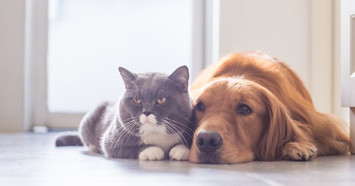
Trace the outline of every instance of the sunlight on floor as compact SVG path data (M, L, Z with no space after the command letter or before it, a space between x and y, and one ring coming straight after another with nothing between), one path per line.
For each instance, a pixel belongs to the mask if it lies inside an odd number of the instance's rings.
M322 157L310 162L289 162L285 161L271 162L255 162L233 165L202 165L185 162L168 161L148 162L135 160L119 159L114 159L108 160L98 155L92 155L88 154L85 147L68 147L54 148L54 142L55 136L59 133L39 134L25 133L27 134L0 134L0 175L1 185L75 185L120 185L123 183L130 185L230 185L353 185L355 182L355 156L344 156Z

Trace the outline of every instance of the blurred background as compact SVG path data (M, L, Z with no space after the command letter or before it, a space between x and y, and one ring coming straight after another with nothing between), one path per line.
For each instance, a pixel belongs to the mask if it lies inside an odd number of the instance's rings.
M232 52L260 51L280 59L297 72L312 95L316 107L319 111L336 114L349 123L349 109L341 106L341 61L349 61L350 50L349 42L341 42L349 38L349 31L343 32L342 22L349 21L349 15L342 14L344 8L350 12L349 0L172 0L0 0L0 132L14 132L29 131L35 126L42 126L52 129L76 128L83 114L103 100L115 99L123 93L124 86L117 70L118 66L122 66L134 72L159 72L170 73L179 66L186 65L190 68L191 81L201 70L222 56Z

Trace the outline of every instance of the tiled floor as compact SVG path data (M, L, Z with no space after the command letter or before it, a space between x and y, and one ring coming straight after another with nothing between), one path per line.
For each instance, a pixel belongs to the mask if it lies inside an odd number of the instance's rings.
M136 160L129 160L119 159L109 160L100 156L88 155L84 147L70 147L54 148L54 140L56 133L44 134L0 134L0 186L20 185L25 186L40 185L53 186L57 185L64 186L70 185L85 186L91 185L100 186L117 185L115 186L130 185L201 185L205 186L212 185L296 185L334 185L338 186L343 185L355 185L355 156L346 156L324 157L319 158L311 162L289 162L285 161L275 162L255 162L233 165L203 165L191 164L187 162L174 162L170 161L152 162L144 162Z

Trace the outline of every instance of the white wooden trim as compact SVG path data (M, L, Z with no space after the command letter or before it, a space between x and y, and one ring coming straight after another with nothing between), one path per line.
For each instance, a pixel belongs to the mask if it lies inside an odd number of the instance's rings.
M332 28L333 24L332 5L332 0L312 0L310 6L310 53L310 72L309 76L310 82L310 90L312 95L313 101L317 107L319 111L330 113L333 111L333 104L332 100L333 88L333 74L332 70L333 64L333 35Z
M350 53L350 63L348 67L350 71L351 75L349 79L349 85L348 85L350 89L349 102L350 110L350 128L351 152L353 154L355 154L355 32L355 14L353 14L350 21L351 21L350 25L351 29L350 28L351 32L350 40L351 38ZM355 3L352 5L355 6ZM345 76L344 73L343 76Z
M205 11L205 1L203 0L194 0L193 2L192 0L193 6L193 11L191 15L192 17L192 27L193 31L192 38L192 54L191 52L192 62L190 82L192 82L194 78L198 75L200 71L204 68L205 54L204 48L205 44L205 38L204 40L205 34L204 30L205 24L205 15L204 17Z
M46 126L48 125L47 117L48 113L47 106L47 47L48 23L47 19L48 15L48 0L35 0L37 1L32 1L33 5L32 14L33 19L32 26L33 30L31 47L33 56L31 61L33 78L33 97L32 97L34 105L33 109L34 111L33 125Z
M80 122L84 114L74 113L49 113L47 119L48 117L48 127L51 129L63 129L74 128L78 128Z
M351 75L349 81L350 93L349 98L350 96L349 105L351 107L355 107L355 15L354 13L351 17L351 29L350 40L351 44L350 49L350 62L349 67Z
M28 132L31 128L32 122L32 115L33 99L32 101L33 93L33 85L32 72L31 67L32 69L31 60L33 55L32 54L32 49L31 44L33 43L32 39L33 29L32 19L33 9L32 2L30 1L26 1L25 4L25 44L24 49L25 47L24 72L24 107L23 105L24 113L24 130Z
M220 53L219 49L220 45L220 40L219 42L220 37L219 33L220 29L220 0L206 0L205 9L205 28L204 26L205 34L204 40L205 42L205 51L204 49L205 55L205 59L204 63L205 67L211 64L216 61L220 58Z
M36 1L31 1L32 5L32 21L31 25L32 29L31 40L32 41L30 45L32 56L30 61L31 68L31 72L33 76L33 83L32 81L33 88L32 92L33 106L33 116L32 126L45 126L51 129L56 128L77 128L81 119L84 114L60 113L49 113L47 105L47 54L48 38L48 0L34 0Z
M342 106L347 107L349 107L350 99L350 89L349 85L350 65L350 25L351 5L351 1L349 0L341 0L340 9L341 18L340 20L341 34L340 39L341 45L340 43L341 52L340 50L341 65L341 69L342 101Z
M342 88L341 81L342 77L341 72L341 28L340 24L341 20L341 1L339 0L333 0L333 25L334 23L333 30L333 83L333 114L334 114L341 117L345 122L349 124L349 108L346 108L342 106Z
M200 71L210 64L218 60L219 56L219 8L220 0L194 0L193 3L194 9L193 16L193 35L192 42L193 40L192 55L192 59L193 63L192 70L192 74L191 81L200 73Z
M346 107L350 107L350 136L351 146L350 150L352 154L355 154L355 72L354 74L355 68L355 55L354 57L355 49L355 0L341 0L340 12L340 18L341 40L340 38L341 45L341 49L340 53L341 61L342 98L342 106Z

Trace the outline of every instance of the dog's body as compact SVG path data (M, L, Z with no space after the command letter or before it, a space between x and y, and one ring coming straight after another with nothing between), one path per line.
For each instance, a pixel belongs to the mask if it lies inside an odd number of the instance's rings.
M196 130L189 160L196 163L238 163L256 160L264 160L269 161L282 159L295 160L310 160L319 155L326 155L347 154L349 150L349 137L341 128L342 122L327 114L321 113L316 111L312 102L311 97L299 77L283 63L274 58L255 52L239 53L228 55L206 69L197 77L191 88L191 92L194 100Z

